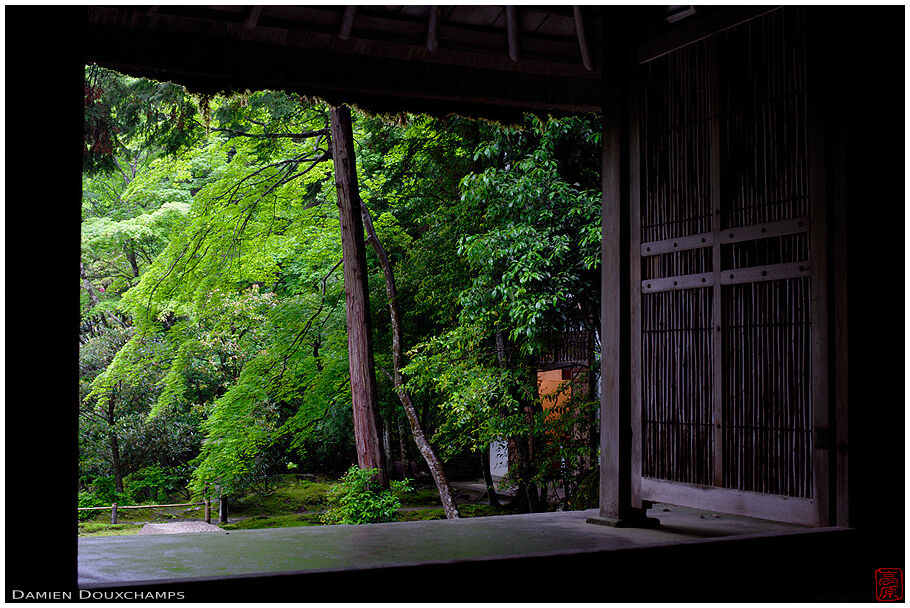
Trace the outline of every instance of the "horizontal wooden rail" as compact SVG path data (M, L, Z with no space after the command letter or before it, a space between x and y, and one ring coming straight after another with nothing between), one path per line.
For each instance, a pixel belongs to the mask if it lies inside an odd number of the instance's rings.
M201 502L197 503L189 503L167 504L145 505L137 505L131 506L117 505L117 509L131 509L154 508L172 507L191 506L204 506L206 502ZM110 506L78 508L79 511L96 510L110 510L113 505Z
M808 232L811 228L809 217L798 217L791 219L723 229L718 234L718 241L722 244L728 244ZM712 231L691 235L642 243L640 247L642 257L646 257L714 246L715 240L715 235Z
M211 523L211 503L208 498L204 502L144 505L135 505L121 506L114 502L111 506L91 507L81 507L76 509L80 511L111 510L111 524L118 524L118 518L117 514L119 509L134 509L155 508L174 507L197 506L205 506L204 514L206 523ZM219 506L220 518L222 523L227 523L227 507L225 499L221 498L219 501Z

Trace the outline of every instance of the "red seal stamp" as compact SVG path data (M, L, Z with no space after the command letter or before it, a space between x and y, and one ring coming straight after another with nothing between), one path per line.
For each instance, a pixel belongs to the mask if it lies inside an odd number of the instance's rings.
M902 570L899 568L880 568L875 571L876 591L876 601L899 601L903 599L903 581Z

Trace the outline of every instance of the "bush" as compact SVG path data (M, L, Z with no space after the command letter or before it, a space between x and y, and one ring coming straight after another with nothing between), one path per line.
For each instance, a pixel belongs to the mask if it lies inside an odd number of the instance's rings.
M132 502L139 503L146 501L165 502L169 495L180 489L185 482L185 476L157 465L153 465L142 469L127 476L124 480L124 493Z
M382 488L376 478L378 471L374 469L362 469L353 465L328 494L328 511L320 517L321 521L328 524L364 524L396 521L400 503L399 494L411 490L407 481L391 481L391 489Z
M78 507L80 508L101 506L105 506L96 496L89 492L85 491L80 491L78 494ZM78 521L84 521L96 515L98 511L78 511Z
M121 493L116 491L114 478L109 476L104 477L98 477L93 480L91 487L91 493L98 502L98 506L109 505L115 502L119 504L129 504L130 500L126 493Z

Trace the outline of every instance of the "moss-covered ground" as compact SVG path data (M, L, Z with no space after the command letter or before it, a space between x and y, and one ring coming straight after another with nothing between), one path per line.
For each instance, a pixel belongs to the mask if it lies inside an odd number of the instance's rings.
M250 494L229 503L229 523L219 525L226 530L236 530L321 525L319 515L327 508L327 495L335 480L301 479L293 475L282 475L277 481L277 487L273 493L265 496ZM200 521L204 519L204 508L199 506L141 509L118 509L118 525L110 524L110 511L97 511L79 525L79 537L136 534L145 523L164 523L189 520ZM437 490L433 487L415 489L402 495L398 521L432 520L445 518ZM463 518L516 513L501 507L492 507L486 504L469 502L458 507ZM217 503L212 503L212 523L218 524ZM175 496L171 502L178 503L186 502L185 497Z

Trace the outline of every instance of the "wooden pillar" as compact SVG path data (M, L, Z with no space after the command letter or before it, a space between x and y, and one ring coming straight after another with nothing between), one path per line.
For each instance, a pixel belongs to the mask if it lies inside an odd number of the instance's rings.
M219 500L219 519L220 523L228 523L228 510L227 497L222 495Z
M630 118L631 68L630 36L621 9L606 14L604 20L604 77L602 196L601 403L600 512L598 517L589 518L587 522L620 527L656 525L658 520L644 517L640 494L640 416L634 416L632 411L631 318L631 229L632 167Z
M381 485L389 487L378 424L379 420L376 405L376 385L371 337L365 245L353 142L351 115L349 108L340 106L330 109L332 147L336 188L342 236L342 253L346 299L346 316L355 441L359 467L364 468L376 468Z
M111 514L111 523L113 524L117 524L118 522L118 516L117 505L116 503L112 503Z
M204 503L204 518L206 523L211 524L211 502L209 498L205 498Z

